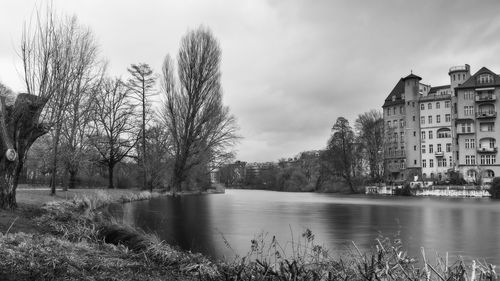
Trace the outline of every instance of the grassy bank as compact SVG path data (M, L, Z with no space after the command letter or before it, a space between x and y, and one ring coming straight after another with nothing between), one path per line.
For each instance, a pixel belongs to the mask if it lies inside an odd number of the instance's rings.
M353 243L352 253L338 258L321 246L315 243L314 234L307 230L299 237L292 241L291 246L293 250L291 255L285 254L284 246L273 237L260 236L249 242L249 253L232 261L213 261L201 255L179 250L162 242L154 236L123 225L117 224L99 212L99 206L112 202L123 202L150 198L161 195L136 192L130 195L108 194L104 191L97 191L90 193L84 193L69 200L61 200L45 203L38 209L38 214L31 219L38 229L35 233L14 233L4 230L0 235L0 280L498 280L493 266L472 261L468 263L461 260L451 263L449 258L445 256L431 262L424 253L419 257L407 257L400 239L394 238L380 238L374 241L374 251L366 254L359 252Z

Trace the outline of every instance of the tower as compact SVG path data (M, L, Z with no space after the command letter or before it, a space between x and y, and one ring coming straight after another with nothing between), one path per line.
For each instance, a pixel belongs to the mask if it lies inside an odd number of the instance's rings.
M405 115L404 134L405 144L406 166L406 173L405 178L411 180L416 176L420 176L421 174L420 136L420 122L419 124L420 116L419 104L418 102L420 94L419 95L420 81L422 78L412 73L411 74L403 78L404 86L404 102Z

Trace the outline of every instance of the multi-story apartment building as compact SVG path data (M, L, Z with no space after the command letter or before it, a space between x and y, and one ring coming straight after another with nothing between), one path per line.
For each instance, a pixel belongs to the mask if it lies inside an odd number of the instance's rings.
M496 98L500 93L500 77L484 67L471 77L469 65L449 68L450 85L431 87L420 82L421 78L413 74L400 79L383 104L386 140L385 153L386 176L388 180L445 180L451 171L460 171L466 180L488 182L496 175L500 175L500 165L496 160L497 150L495 133L500 132L499 122L495 122L497 113L496 106Z
M419 100L420 116L420 130L421 144L420 149L422 160L422 173L421 177L423 180L432 179L436 179L441 180L448 171L448 169L453 167L453 163L451 121L451 102L452 98L450 85L438 87L432 87L426 95L422 95Z
M500 136L500 122L497 121L497 113L498 103L497 98L500 94L500 77L487 68L483 67L471 77L457 88L455 92L457 105L456 110L456 141L457 147L455 156L457 160L457 168L464 176L467 181L477 181L481 178L483 182L490 182L494 176L500 176L500 163L497 159L498 151L497 140Z

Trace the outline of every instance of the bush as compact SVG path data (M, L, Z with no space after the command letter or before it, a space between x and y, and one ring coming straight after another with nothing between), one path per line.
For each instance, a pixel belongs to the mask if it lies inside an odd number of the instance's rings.
M500 198L500 177L495 177L492 182L489 191L492 196L492 197L497 199Z

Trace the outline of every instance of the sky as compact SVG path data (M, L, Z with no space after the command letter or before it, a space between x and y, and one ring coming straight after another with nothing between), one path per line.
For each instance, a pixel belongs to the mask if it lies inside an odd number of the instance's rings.
M281 158L293 157L301 151L323 149L331 133L331 128L337 118L343 116L353 124L358 115L372 109L380 110L384 100L400 78L412 72L423 78L421 82L435 86L449 84L448 70L451 66L471 64L472 74L484 66L500 74L500 2L491 0L474 1L450 0L399 1L393 0L362 1L304 0L186 0L96 1L55 0L51 2L58 13L77 16L80 23L91 28L100 46L100 55L108 61L108 75L127 78L127 67L133 63L148 63L158 73L165 55L176 56L181 38L188 31L201 25L208 26L219 41L222 51L222 84L224 91L224 101L238 121L240 141L235 147L237 160L252 162L276 161ZM18 55L23 26L45 2L25 0L3 0L0 12L0 81L19 93L24 91L21 60Z

